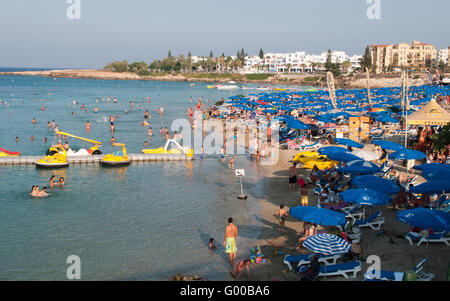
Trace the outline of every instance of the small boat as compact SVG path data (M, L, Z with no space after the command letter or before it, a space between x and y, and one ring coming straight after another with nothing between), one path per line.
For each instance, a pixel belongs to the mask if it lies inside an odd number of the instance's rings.
M142 152L146 154L183 154L187 156L188 157L192 157L193 155L193 149L190 149L186 147L181 146L178 141L177 141L173 139L169 139L166 143L164 147L162 147L154 149L142 149ZM170 147L172 143L175 147L169 148Z
M100 161L102 166L112 167L119 166L129 165L130 164L130 160L129 159L126 151L125 144L121 143L113 143L113 146L120 146L122 147L122 151L118 151L111 154L109 154L105 155L103 159Z
M20 156L20 152L14 152L10 151L0 148L0 157L15 157Z
M216 86L212 85L207 85L207 88L210 89L216 88Z
M47 152L45 157L35 162L36 167L45 168L59 168L68 167L69 163L67 161L67 153L65 149L60 145L53 145Z
M57 134L75 138L84 141L88 142L92 144L94 146L87 150L85 149L81 149L77 151L74 151L70 149L67 152L67 156L74 156L95 155L101 155L102 153L99 149L99 148L102 144L101 142L81 137L70 134L65 132L59 131L58 130Z
M217 89L222 90L231 90L240 88L236 85L217 85L217 87L216 85Z
M196 86L196 84L190 84L191 88L193 86Z
M272 90L277 91L286 91L289 89L279 88L275 88Z

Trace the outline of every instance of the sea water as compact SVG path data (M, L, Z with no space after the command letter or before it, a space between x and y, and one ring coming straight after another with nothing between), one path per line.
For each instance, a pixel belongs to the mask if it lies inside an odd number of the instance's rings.
M258 236L262 221L257 216L259 202L267 185L263 170L243 155L236 158L236 168L245 168L244 189L248 200L239 200L240 185L232 170L216 156L185 162L132 163L129 167L109 168L86 164L73 165L65 169L54 170L38 169L33 166L0 166L0 280L66 280L67 260L70 255L77 255L81 260L81 280L165 280L176 274L197 275L212 280L225 280L229 278L229 263L222 244L228 217L233 217L238 228L238 258L246 257ZM176 82L129 81L9 76L0 76L0 147L12 151L19 151L24 155L44 155L51 144L58 142L52 128L47 128L47 121L55 121L61 131L103 142L101 149L105 154L114 150L110 143L109 115L117 116L115 138L117 142L125 143L129 153L140 153L147 136L147 127L141 126L146 108L150 111L153 134L149 147L162 147L165 139L158 134L161 127L170 127L173 120L187 117L187 110L200 97L206 102L238 94L256 93L252 90L222 91L207 89L203 82L191 87L188 83ZM66 187L49 189L50 197L34 198L29 195L32 185L46 186L52 174L66 179ZM90 148L90 144L68 137L71 149ZM209 237L215 237L217 248L216 252L208 249ZM85 130L85 121L91 121L91 132ZM163 106L164 113L161 117L155 110ZM88 113L80 109L81 103L86 106ZM98 114L92 111L96 105L99 109ZM147 95L152 99L149 105L146 99ZM48 137L47 144L41 140ZM32 125L33 117L38 121ZM135 104L131 110L130 101Z

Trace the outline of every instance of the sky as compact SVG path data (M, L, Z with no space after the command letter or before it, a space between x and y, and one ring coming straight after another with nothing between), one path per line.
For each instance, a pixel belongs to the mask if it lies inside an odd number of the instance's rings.
M363 53L368 44L395 44L401 42L421 41L432 44L438 49L447 48L450 44L450 29L449 22L450 0L261 0L67 0L0 0L0 67L101 68L114 60L141 61L150 62L167 56L169 49L174 56L189 54L208 56L211 50L215 56L236 54L242 47L248 55L258 54L261 47L265 52L282 52L305 51L309 54L319 54L329 49L346 51L350 55ZM66 13L75 1L80 1L79 19L70 19ZM379 19L368 18L367 10L379 2Z

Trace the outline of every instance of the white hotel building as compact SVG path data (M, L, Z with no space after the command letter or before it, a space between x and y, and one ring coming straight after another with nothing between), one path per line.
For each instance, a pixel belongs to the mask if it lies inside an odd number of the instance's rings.
M307 54L303 51L288 53L266 53L263 59L256 55L245 58L243 73L274 72L285 72L298 73L304 71L306 72L314 70L324 70L323 65L325 64L327 57L327 52L324 52L319 55L313 55ZM332 51L332 63L342 63L345 61L350 61L351 65L351 70L354 69L360 68L359 59L363 56L355 55L350 57L343 51ZM311 63L320 63L322 64L321 68L316 67Z

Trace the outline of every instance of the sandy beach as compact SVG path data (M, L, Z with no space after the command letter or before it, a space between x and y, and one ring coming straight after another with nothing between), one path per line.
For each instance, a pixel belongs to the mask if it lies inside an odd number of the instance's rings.
M296 255L309 252L306 248L299 251L292 250L291 245L295 244L299 235L303 235L303 223L292 217L288 217L286 223L286 233L278 231L278 221L274 215L282 202L289 208L300 205L299 186L294 193L288 191L288 168L293 164L289 162L298 151L292 150L280 150L280 158L278 164L271 166L261 166L268 172L270 185L266 186L265 198L260 200L261 211L259 217L264 225L261 230L261 235L255 245L259 244L268 263L264 264L251 264L250 280L285 281L295 281L301 279L294 272L290 271L283 261L285 255ZM426 244L410 246L408 242L404 237L411 226L396 220L397 210L384 207L369 208L370 212L381 209L385 222L382 228L384 232L372 230L363 230L361 243L363 250L362 270L355 279L347 279L341 276L327 277L327 281L342 281L363 280L363 275L369 265L365 261L369 255L378 255L381 260L381 266L383 270L408 272L425 257ZM435 274L434 281L445 281L448 269L448 259L449 251L447 246L442 243L430 243L428 250L429 263L426 267L427 271ZM310 205L317 205L317 197L310 187L309 192ZM298 168L298 175L305 176L309 174L309 170ZM247 255L240 253L237 258L242 258Z

